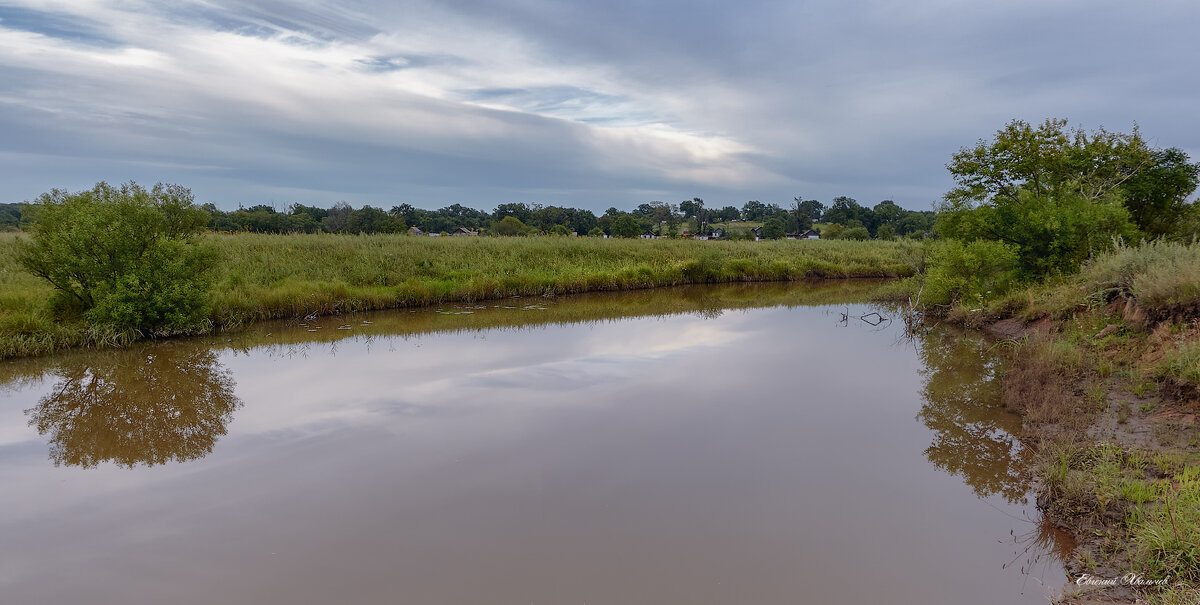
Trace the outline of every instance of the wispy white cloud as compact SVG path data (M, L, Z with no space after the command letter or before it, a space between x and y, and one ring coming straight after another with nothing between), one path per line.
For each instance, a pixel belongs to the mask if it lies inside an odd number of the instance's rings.
M194 187L201 198L231 204L268 191L309 201L398 199L433 205L452 200L485 205L514 199L573 202L598 208L647 201L645 196L785 200L792 195L856 195L869 203L898 191L905 206L924 207L947 185L942 165L955 148L986 135L1012 118L1070 117L1091 126L1125 129L1135 120L1165 144L1200 149L1190 106L1194 86L1176 77L1187 53L1181 26L1200 11L1184 3L1097 11L1087 4L1024 3L1001 10L947 2L782 5L758 1L735 7L679 3L588 5L532 0L505 4L343 1L338 3L199 0L166 4L125 0L19 0L0 3L0 152L29 155L7 173L0 197L27 198L53 186L84 187L96 179L178 180ZM228 166L232 170L200 175L191 166Z
M762 173L738 156L755 151L745 143L656 121L659 109L613 80L603 67L563 65L540 56L518 37L476 27L463 27L446 15L427 15L398 32L381 32L359 39L332 39L251 19L252 28L216 29L198 23L180 23L145 6L120 7L99 3L43 5L95 23L123 44L115 49L33 32L0 28L0 64L36 73L34 85L5 91L5 103L27 105L95 131L124 139L132 117L156 121L164 136L144 147L148 154L202 161L174 148L180 134L203 145L217 139L245 140L256 152L275 153L268 142L239 135L245 129L337 140L344 144L411 149L454 156L476 152L504 154L507 147L563 147L566 155L613 179L634 173L644 179L737 186L747 174ZM489 90L521 91L507 95L480 95Z

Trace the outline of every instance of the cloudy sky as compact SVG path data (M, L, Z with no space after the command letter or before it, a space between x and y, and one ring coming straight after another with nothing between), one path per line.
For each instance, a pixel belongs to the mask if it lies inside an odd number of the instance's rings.
M0 201L21 201L52 188L82 189L100 180L179 183L191 187L198 199L231 209L241 203L366 203L386 207L403 201L431 209L456 202L487 209L511 200L597 209L703 197L709 206L849 195L868 205L889 198L911 209L927 209L950 185L944 166L955 149L989 136L1009 120L1066 117L1078 125L1128 131L1136 122L1150 141L1200 155L1200 47L1193 40L1200 23L1200 2L907 0L896 1L656 0L559 1L215 0L0 0Z

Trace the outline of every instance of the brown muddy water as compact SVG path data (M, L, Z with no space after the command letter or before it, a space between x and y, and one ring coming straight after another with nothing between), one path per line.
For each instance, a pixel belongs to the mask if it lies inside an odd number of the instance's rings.
M892 605L1045 603L1066 582L1057 557L1066 546L1039 522L1016 433L1019 421L996 406L992 349L978 338L935 331L906 341L900 321L873 326L856 317L877 309L863 304L871 283L702 287L479 304L262 325L236 335L0 363L0 567L0 602L8 604L312 603L515 604L887 603Z

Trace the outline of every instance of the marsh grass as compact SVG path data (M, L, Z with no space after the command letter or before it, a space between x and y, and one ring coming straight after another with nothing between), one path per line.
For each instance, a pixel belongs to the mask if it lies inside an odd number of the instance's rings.
M900 277L912 275L919 242L622 240L573 237L501 238L497 237L431 238L392 234L361 236L321 234L272 235L264 234L210 234L204 239L222 255L214 276L213 307L209 329L235 327L267 319L499 299L514 296L544 296L596 291L616 291L698 283L801 280L825 278ZM117 345L137 339L140 335L115 333L74 321L56 321L48 306L51 288L19 267L15 255L17 234L0 234L0 358L42 354L75 346Z
M1200 342L1185 342L1176 349L1168 352L1164 360L1158 367L1156 374L1161 379L1165 378L1173 380L1179 383L1194 386L1200 386Z
M1118 245L1113 252L1100 256L1086 266L1080 276L1090 292L1099 294L1112 293L1128 295L1144 306L1158 308L1200 301L1200 245L1157 241L1134 246Z
M1114 538L1131 543L1130 556L1134 570L1148 578L1169 578L1172 583L1180 582L1194 586L1200 583L1200 466L1177 457L1161 453L1148 453L1115 443L1100 443L1085 446L1060 444L1044 457L1042 489L1055 517L1102 524L1115 534Z
M1038 444L1042 484L1038 502L1048 516L1067 527L1086 547L1075 555L1083 569L1098 567L1184 583L1188 586L1146 592L1152 603L1195 602L1200 579L1200 462L1197 458L1200 436L1195 429L1158 416L1157 411L1192 414L1200 387L1200 244L1154 242L1133 246L1117 245L1113 251L1090 260L1077 274L1056 276L1012 292L978 314L992 319L1017 317L1028 322L1045 320L1046 334L1025 341L1009 354L1002 382L1007 405L1023 412L1026 439ZM1109 435L1109 428L1093 420L1105 413L1115 414L1115 425L1128 428L1111 431L1112 437L1138 445L1094 443L1100 434ZM1151 441L1142 442L1133 436L1149 424ZM1140 402L1160 391L1164 398ZM1157 448L1151 455L1137 447Z

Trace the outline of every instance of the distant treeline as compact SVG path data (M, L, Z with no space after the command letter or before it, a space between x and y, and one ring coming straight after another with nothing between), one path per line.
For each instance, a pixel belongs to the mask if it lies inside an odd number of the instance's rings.
M204 207L210 214L209 228L214 231L272 233L320 232L359 234L403 232L413 226L425 233L449 233L461 228L497 235L572 234L598 236L636 237L646 233L662 236L721 233L728 237L754 237L746 223L761 223L763 237L774 238L811 229L817 223L825 223L825 237L859 239L928 235L932 229L935 213L904 210L889 199L869 208L846 196L836 197L830 205L797 197L789 208L752 200L739 207L706 208L703 199L695 198L676 204L657 201L642 204L630 212L610 208L598 216L590 210L541 204L505 203L488 212L455 204L435 210L420 209L406 203L387 209L366 205L356 209L343 201L327 209L295 203L282 211L263 204L225 212L208 203Z
M22 210L24 204L20 203L0 203L0 231L14 230L19 229L21 224Z
M739 208L732 205L708 209L702 199L695 198L676 204L657 201L642 204L628 212L610 208L598 216L590 210L541 204L505 203L488 212L456 204L430 211L405 203L386 210L368 204L356 209L343 201L328 208L294 204L282 210L263 204L228 211L220 210L212 203L202 206L210 215L208 227L212 231L270 233L399 233L415 227L426 233L450 233L460 228L497 235L572 234L598 236L636 237L646 233L662 236L721 233L730 238L752 238L751 226L761 226L760 236L773 239L812 229L816 223L824 223L821 236L830 239L889 239L906 236L924 237L931 232L935 217L934 211L908 211L887 199L870 208L844 195L827 204L797 197L789 207L749 200ZM0 203L0 231L20 229L22 222L22 203Z

